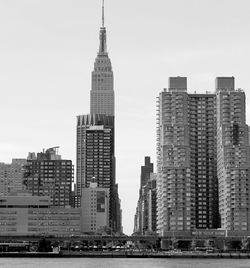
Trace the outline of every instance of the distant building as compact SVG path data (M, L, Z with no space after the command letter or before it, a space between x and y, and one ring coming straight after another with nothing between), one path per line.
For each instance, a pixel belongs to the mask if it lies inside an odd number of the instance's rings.
M156 232L156 208L157 204L156 191L156 174L153 173L153 163L150 162L150 157L146 156L145 159L145 165L141 167L141 185L139 193L139 197L137 205L136 212L134 219L134 233L143 234L147 234L151 232Z
M150 162L150 157L148 156L146 156L144 160L144 166L141 166L141 169L140 184L141 189L143 186L147 184L147 183L150 179L150 174L153 173L153 163Z
M122 215L121 200L119 197L118 190L118 184L115 184L115 187L113 200L114 208L113 208L115 212L115 225L114 232L121 234L123 233L122 219Z
M157 229L157 189L156 185L157 174L155 173L151 173L149 183L148 181L147 188L147 194L148 212L148 226L147 231L150 233L156 233Z
M29 155L27 162L24 182L28 191L35 196L49 196L51 200L51 207L69 207L71 204L71 194L73 178L73 166L71 160L65 160L60 158L62 157L58 154L57 147L55 147L46 150L46 151L39 153L34 158L34 153Z
M23 191L25 188L23 181L24 170L23 166L26 164L27 160L25 159L12 159L12 163L10 164L0 163L0 195L7 196L7 195L21 191Z

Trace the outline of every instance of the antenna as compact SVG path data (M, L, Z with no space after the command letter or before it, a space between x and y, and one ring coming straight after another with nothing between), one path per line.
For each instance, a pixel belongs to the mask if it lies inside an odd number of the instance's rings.
M104 0L102 2L102 27L104 27Z

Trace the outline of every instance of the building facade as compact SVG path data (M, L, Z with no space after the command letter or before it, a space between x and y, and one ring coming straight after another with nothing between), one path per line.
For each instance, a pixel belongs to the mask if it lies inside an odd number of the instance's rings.
M112 130L103 126L99 126L95 125L96 126L90 126L86 131L86 170L85 183L84 187L88 187L93 177L96 178L97 183L99 187L111 188L112 180L113 176L112 171L112 166L113 156L112 149L113 145L112 140Z
M215 106L216 108L216 98L214 94L189 94L188 103L189 101L189 125L190 159L190 163L191 177L194 183L195 191L195 228L200 229L211 229L220 227L220 220L218 206L218 189L217 166L217 154L216 145L217 147L216 138L217 136Z
M51 207L67 207L71 206L72 201L71 196L73 177L73 166L71 160L65 160L61 158L57 151L58 147L54 147L40 153L37 153L36 158L33 153L29 155L32 157L28 157L26 166L24 183L28 192L29 192L34 196L49 196L51 200Z

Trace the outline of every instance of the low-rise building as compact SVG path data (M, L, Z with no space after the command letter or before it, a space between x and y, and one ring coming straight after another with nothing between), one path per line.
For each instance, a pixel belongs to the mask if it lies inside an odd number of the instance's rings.
M49 235L80 235L80 225L82 214L80 208L60 208L50 207L50 196L38 196L24 195L20 196L10 196L0 197L0 235Z

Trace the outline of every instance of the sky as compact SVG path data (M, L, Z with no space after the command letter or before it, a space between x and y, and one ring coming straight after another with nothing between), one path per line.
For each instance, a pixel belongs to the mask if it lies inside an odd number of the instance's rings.
M144 156L150 156L155 165L156 153L156 97L168 84L168 76L188 76L188 92L213 92L216 76L235 76L236 88L241 88L246 92L247 123L250 124L250 15L250 0L142 0L105 0L105 25L107 29L107 37L108 49L113 68L115 83L116 144L116 174L123 213L123 227L126 234L132 234L134 216L137 203L140 179L140 167L144 162ZM44 148L60 146L60 153L64 159L72 159L75 165L76 153L76 115L89 113L90 105L91 74L99 45L99 29L101 25L101 0L0 0L0 122L1 126L0 137L0 162L10 163L12 158L26 158L29 152L40 152Z

